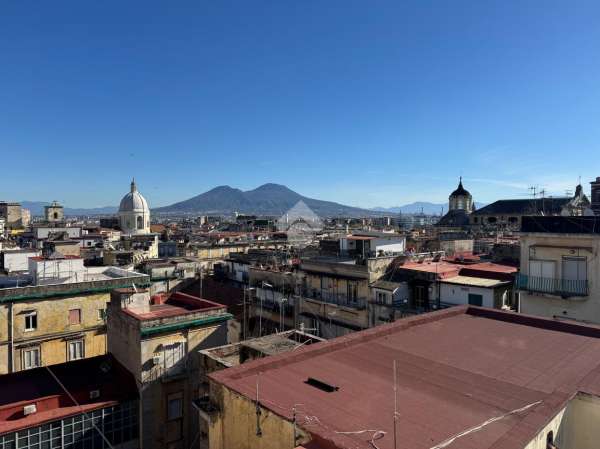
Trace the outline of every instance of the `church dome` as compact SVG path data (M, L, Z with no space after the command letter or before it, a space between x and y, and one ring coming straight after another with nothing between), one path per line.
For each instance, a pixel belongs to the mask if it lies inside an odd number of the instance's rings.
M471 196L470 192L469 192L465 189L464 188L462 182L462 178L461 176L458 187L455 191L452 192L450 196L452 197L463 196Z
M125 195L121 200L119 208L119 212L148 212L149 210L147 202L145 198L138 191L134 180L133 182L132 180L130 192Z
M118 213L121 230L127 234L148 234L150 231L150 212L147 201L138 191L134 179L131 183L130 192L125 195L121 200Z
M469 215L473 210L473 202L471 194L463 187L462 180L461 176L457 189L452 192L449 197L449 212L459 210L465 211Z

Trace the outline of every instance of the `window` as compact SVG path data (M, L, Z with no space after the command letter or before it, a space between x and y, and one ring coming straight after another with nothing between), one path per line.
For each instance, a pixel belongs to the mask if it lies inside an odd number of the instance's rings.
M483 304L483 296L479 294L468 294L468 301L469 305L482 306Z
M29 348L22 351L22 361L23 369L30 369L35 368L40 366L40 348Z
M68 361L75 360L84 358L84 344L83 340L72 341L68 342Z
M529 277L548 278L555 278L555 261L535 260L530 260L529 265Z
M55 220L58 219L58 214L59 213L55 212L53 213L53 217Z
M33 331L37 329L37 312L35 311L30 311L25 313L25 331Z
M358 294L357 295L358 288L357 284L354 282L348 282L347 287L347 291L348 301L351 302L356 302Z
M77 325L81 323L81 309L71 309L73 310L69 310L69 324L72 325Z
M166 439L168 443L180 440L183 434L183 395L182 392L168 395L167 408L167 416Z
M183 402L181 397L170 397L176 395L171 395L168 400L168 414L167 419L170 421L182 418L182 412L183 412L182 408ZM178 396L182 396L179 393Z
M562 267L563 273L562 278L566 280L581 281L587 280L587 262L585 257L563 257L562 262Z
M98 320L106 321L106 310L105 308L102 308L98 309Z
M143 218L140 216L138 216L137 219L137 228L141 230L144 226L143 225Z
M387 304L388 302L388 297L387 293L379 292L377 292L376 303L381 304Z
M165 346L164 351L164 367L167 369L172 367L184 357L184 346L182 342L177 342L172 344Z

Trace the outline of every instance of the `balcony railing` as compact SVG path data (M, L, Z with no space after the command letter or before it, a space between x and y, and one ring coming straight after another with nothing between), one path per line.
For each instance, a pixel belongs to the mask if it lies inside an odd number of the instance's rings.
M580 296L583 297L589 295L589 282L586 280L575 280L552 278L529 276L522 274L518 274L516 278L516 284L518 289L533 292L544 293L566 297Z
M366 308L366 298L356 298L341 294L336 294L324 291L316 290L303 290L302 295L307 298L341 306L353 308L361 310Z
M260 298L255 298L254 302L257 307L261 307L266 310L273 312L281 312L282 307L283 311L286 315L292 316L294 312L294 304L290 302L293 301L293 298L287 299L283 301L270 298L266 298L261 301Z

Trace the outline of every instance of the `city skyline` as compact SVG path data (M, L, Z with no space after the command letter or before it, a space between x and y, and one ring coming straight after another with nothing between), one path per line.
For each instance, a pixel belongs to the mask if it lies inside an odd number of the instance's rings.
M2 197L7 200L60 201L71 207L115 206L133 176L153 207L165 206L225 184L247 191L267 182L279 183L306 196L364 208L397 206L417 201L444 203L462 175L475 200L486 204L497 199L527 197L529 186L536 185L557 197L574 188L580 175L586 192L600 170L600 129L596 124L600 113L600 64L594 43L600 42L600 32L595 22L600 4L582 1L573 6L556 2L486 3L464 1L459 3L383 2L376 9L358 2L230 4L179 3L168 7L149 3L51 4L31 8L22 3L6 5L0 21L3 70L0 74L0 146L4 167Z

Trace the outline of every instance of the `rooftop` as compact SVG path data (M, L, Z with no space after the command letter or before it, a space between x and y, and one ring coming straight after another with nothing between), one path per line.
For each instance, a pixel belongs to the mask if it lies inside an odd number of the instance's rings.
M137 398L137 389L134 377L110 355L105 355L71 362L4 375L0 384L0 435L51 421L116 404L116 403ZM53 373L82 406L77 407L54 378ZM37 412L27 416L23 415L23 406L36 404ZM99 397L90 400L91 390L99 390Z
M473 212L473 215L505 214L508 215L546 214L556 215L560 214L562 207L568 204L572 198L566 197L560 197L558 198L515 199L503 200L496 201Z
M380 449L392 449L394 400L393 387L393 362L397 363L397 398L399 406L398 449L523 449L577 392L600 395L600 327L546 319L470 306L459 306L450 309L417 316L256 361L211 374L210 378L253 401L256 395L257 376L260 372L260 404L291 422L293 409L297 404L299 425L329 447L347 448L368 447L376 431L386 433L375 442ZM329 393L306 382L309 376L339 389Z
M71 294L75 291L79 292L107 290L106 291L126 285L131 286L134 282L138 287L149 283L148 275L111 266L100 266L98 267L87 267L81 272L73 272L71 276L58 278L47 279L39 285L32 285L34 281L31 275L27 274L11 278L10 282L5 282L6 288L0 288L0 302L12 299L28 299L66 295Z
M528 233L548 233L571 234L600 234L600 216L589 216L582 217L570 216L566 217L560 216L547 216L543 217L537 216L528 216L522 218L521 232Z
M322 338L295 330L291 330L283 332L246 340L240 342L203 350L199 352L207 357L216 361L221 365L227 367L236 366L250 359L278 354L294 350L300 347L324 340Z
M169 295L165 301L166 302L151 304L148 312L140 312L134 309L124 309L122 310L140 321L153 320L164 318L176 317L201 312L216 311L222 309L225 313L225 306L221 304L180 292L176 292Z
M486 288L490 288L505 284L507 282L494 279L490 279L477 277L465 276L460 275L458 276L452 277L444 279L442 282L452 284Z
M510 280L513 274L518 271L517 267L489 262L471 263L450 262L445 260L434 262L435 261L414 262L409 262L402 265L398 266L398 271L402 269L433 274L437 275L437 279L445 279L459 275L486 278L505 280Z

